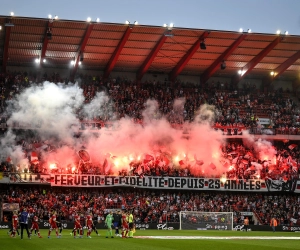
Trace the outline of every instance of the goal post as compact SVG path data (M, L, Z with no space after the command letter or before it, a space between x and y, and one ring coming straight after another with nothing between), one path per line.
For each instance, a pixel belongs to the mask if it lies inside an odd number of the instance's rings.
M189 211L181 211L179 214L180 226L180 230L233 230L233 212L211 212Z

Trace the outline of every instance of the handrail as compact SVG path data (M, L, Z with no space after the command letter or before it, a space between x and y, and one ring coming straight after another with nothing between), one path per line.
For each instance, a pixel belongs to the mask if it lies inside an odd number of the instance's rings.
M262 220L258 214L255 208L252 208L252 210L260 224L261 225L263 225L264 224Z

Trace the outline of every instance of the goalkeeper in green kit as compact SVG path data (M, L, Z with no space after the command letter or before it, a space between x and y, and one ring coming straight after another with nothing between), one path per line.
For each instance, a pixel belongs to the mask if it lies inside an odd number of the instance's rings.
M105 225L107 226L106 238L108 238L108 236L111 236L109 237L114 238L112 234L112 228L113 218L113 214L111 210L110 212L106 217L105 221Z

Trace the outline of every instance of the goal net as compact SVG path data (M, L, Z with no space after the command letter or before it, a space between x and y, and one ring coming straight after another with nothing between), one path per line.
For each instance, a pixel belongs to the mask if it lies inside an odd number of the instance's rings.
M189 211L181 211L180 214L180 230L233 230L233 213L231 212L211 212Z

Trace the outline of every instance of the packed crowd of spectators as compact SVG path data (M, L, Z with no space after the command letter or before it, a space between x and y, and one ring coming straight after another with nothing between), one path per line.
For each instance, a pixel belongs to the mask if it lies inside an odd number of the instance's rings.
M166 79L163 83L155 81L138 84L127 79L117 78L106 82L98 81L82 81L82 85L87 101L90 101L99 89L104 90L112 97L113 103L108 103L117 118L128 116L138 121L143 119L142 111L144 110L146 100L151 99L157 100L159 104L159 111L154 118L159 118L163 115L173 124L181 124L187 121L192 122L197 111L202 104L214 105L216 114L215 126L230 127L247 129L259 127L258 119L261 114L270 119L271 122L267 128L273 128L280 133L285 133L289 132L297 134L299 125L299 110L294 102L289 96L289 90L285 94L282 88L275 91L270 91L266 93L258 91L255 85L250 86L247 82L241 89L230 84L217 82L217 83L212 82L202 85L196 85L189 83L180 83L170 84ZM179 106L173 105L175 99L185 98L184 108L181 111ZM102 117L94 117L96 121L107 121L111 116L107 113ZM290 130L286 131L287 126Z
M86 103L90 102L99 91L103 91L112 98L104 105L105 109L101 116L82 117L82 113L78 111L78 118L85 122L91 120L102 123L109 121L112 117L117 118L128 116L138 122L142 122L145 103L148 99L158 100L159 110L153 117L158 119L163 115L173 124L181 124L186 121L193 121L196 112L202 104L214 105L216 117L214 127L218 129L223 129L225 134L237 134L243 129L258 130L262 127L258 122L258 110L267 115L271 122L268 127L276 130L276 133L289 134L299 134L300 120L299 116L300 112L293 100L282 89L262 92L257 89L255 84L250 84L246 82L239 88L231 83L216 81L212 81L207 84L196 85L192 83L185 83L179 82L169 83L166 78L165 82L152 81L139 84L129 79L120 77L104 80L99 77L94 77L80 74L77 78L78 85L82 88ZM224 156L234 168L226 174L230 177L246 179L258 174L256 170L248 170L253 160L264 166L259 173L260 177L284 178L293 178L294 173L298 174L298 166L293 168L290 164L283 169L282 165L278 164L272 169L258 158L253 150L237 144L233 146L240 149L235 151L239 156L239 160L233 164L234 154ZM32 73L22 72L13 72L15 73L0 74L0 89L1 95L0 112L5 111L6 102L26 88L37 82L48 81L56 83L61 82L68 83L69 79L63 79L57 72L50 75L45 74L40 78ZM195 176L188 165L180 168L156 164L152 160L147 167L141 164L132 164L130 171L121 171L119 175L135 175L142 173L144 175ZM101 165L93 163L89 165L83 164L77 167L76 173L103 174L108 174ZM290 155L298 165L299 152L298 147L292 151L285 146L279 145L277 156L282 155L286 160ZM45 173L49 169L41 164L32 164L26 171L33 173ZM179 105L173 105L174 99L185 98L185 103L182 111ZM1 169L8 172L19 170L11 167L9 163L1 164ZM244 159L243 154L250 151L254 159ZM6 123L7 118L4 114L1 118L1 126ZM70 173L74 172L72 168L64 167L63 171Z
M26 187L11 186L7 189L1 189L1 198L4 203L18 203L21 209L26 206L31 212L36 214L42 220L48 220L50 212L54 210L58 212L59 220L68 221L73 221L75 213L84 214L91 212L95 221L102 224L105 216L110 210L125 210L132 211L135 219L135 223L152 223L179 222L179 211L225 212L234 212L234 223L243 223L243 212L252 212L258 216L258 224L262 224L269 225L271 217L276 217L280 224L291 225L297 225L300 214L300 197L294 194L281 194L239 193L211 192L159 191L155 190L129 189L77 189L37 187L34 188Z
M89 121L97 122L100 127L110 120L127 116L132 118L137 122L142 122L143 118L142 112L145 108L145 102L149 99L156 99L160 108L153 118L157 119L164 115L172 124L181 124L187 121L193 121L197 111L202 104L209 104L215 106L215 113L216 117L214 125L217 127L250 129L263 127L258 123L258 119L262 113L265 118L270 118L270 124L266 127L275 129L276 133L285 134L298 134L300 123L299 115L300 111L296 104L290 97L289 90L283 91L283 89L264 91L259 91L254 84L246 82L240 87L231 83L216 81L218 82L211 81L206 84L202 84L196 85L192 83L188 83L179 82L171 83L166 80L163 82L156 81L146 82L139 84L125 77L112 78L104 81L101 77L94 77L86 75L79 75L76 80L81 88L82 88L86 103L90 102L95 96L97 92L104 91L111 98L103 107L104 109L100 116L96 114L89 117L84 117L81 112L78 112L78 117L83 123ZM26 88L37 82L50 81L56 83L60 82L68 83L69 79L63 79L57 72L50 75L45 73L41 78L32 73L22 72L13 72L15 73L0 74L0 91L1 95L0 112L4 112L6 105L6 101L11 99L25 88ZM183 108L179 105L173 105L175 99L185 98L185 103ZM2 114L1 123L5 124L6 117Z

